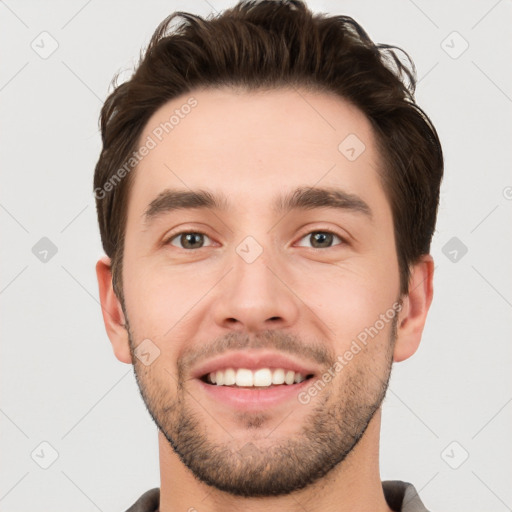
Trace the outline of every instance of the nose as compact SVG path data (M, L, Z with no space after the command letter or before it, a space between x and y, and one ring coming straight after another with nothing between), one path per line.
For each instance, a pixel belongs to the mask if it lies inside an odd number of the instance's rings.
M271 329L284 329L294 324L299 316L300 300L294 293L288 282L292 280L287 276L291 273L279 270L279 265L270 263L264 250L261 255L255 261L247 262L237 254L233 259L233 268L225 278L220 282L217 298L213 303L215 321L222 329L239 330L254 333Z

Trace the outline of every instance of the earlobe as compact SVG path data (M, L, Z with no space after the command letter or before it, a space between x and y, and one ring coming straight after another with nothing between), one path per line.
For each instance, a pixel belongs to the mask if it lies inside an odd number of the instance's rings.
M408 295L403 298L403 305L398 318L397 331L397 337L394 352L394 362L400 362L410 357L415 353L419 346L428 311L432 302L433 294L433 279L434 265L432 255L423 255L417 263L412 267L411 272Z
M99 289L100 300L103 318L107 334L111 342L115 356L118 360L127 364L132 364L132 361L129 344L128 330L125 326L125 319L120 302L113 289L111 267L111 260L106 255L98 260L96 267L96 271Z

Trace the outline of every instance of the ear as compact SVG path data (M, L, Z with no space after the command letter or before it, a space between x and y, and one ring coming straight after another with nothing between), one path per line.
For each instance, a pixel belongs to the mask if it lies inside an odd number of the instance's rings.
M402 298L403 305L398 317L397 336L394 352L394 362L400 362L410 357L415 353L419 346L428 311L432 302L433 294L433 283L434 263L431 255L427 254L421 256L420 260L412 267L410 276L408 294Z
M96 264L96 271L99 288L99 292L103 318L107 334L112 345L115 356L120 361L128 364L132 364L132 360L130 352L128 331L125 325L125 319L120 302L115 294L113 289L111 267L111 259L104 255Z

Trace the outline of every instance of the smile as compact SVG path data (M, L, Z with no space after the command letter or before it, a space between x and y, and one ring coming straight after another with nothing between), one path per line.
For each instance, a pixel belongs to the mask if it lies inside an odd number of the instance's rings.
M248 387L255 387L264 388L281 385L291 385L302 382L312 375L307 376L289 369L279 368L269 369L271 368L261 368L253 370L245 368L226 368L226 369L208 373L201 379L205 382L219 386Z

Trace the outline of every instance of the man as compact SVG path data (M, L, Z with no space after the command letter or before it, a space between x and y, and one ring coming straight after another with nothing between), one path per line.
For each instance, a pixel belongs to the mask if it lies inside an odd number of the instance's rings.
M399 481L380 482L378 457L381 408L393 363L410 357L418 347L432 298L433 260L429 253L436 217L444 162L437 132L426 115L414 102L414 76L390 49L375 46L361 27L348 16L313 15L301 1L242 2L208 21L187 13L174 13L160 24L132 79L116 88L106 101L101 116L103 148L95 172L94 185L102 242L107 256L100 259L96 267L105 326L117 359L133 366L142 397L159 430L161 486L142 495L129 511L322 510L353 511L426 511L412 484ZM181 14L184 22L170 31L170 23Z

